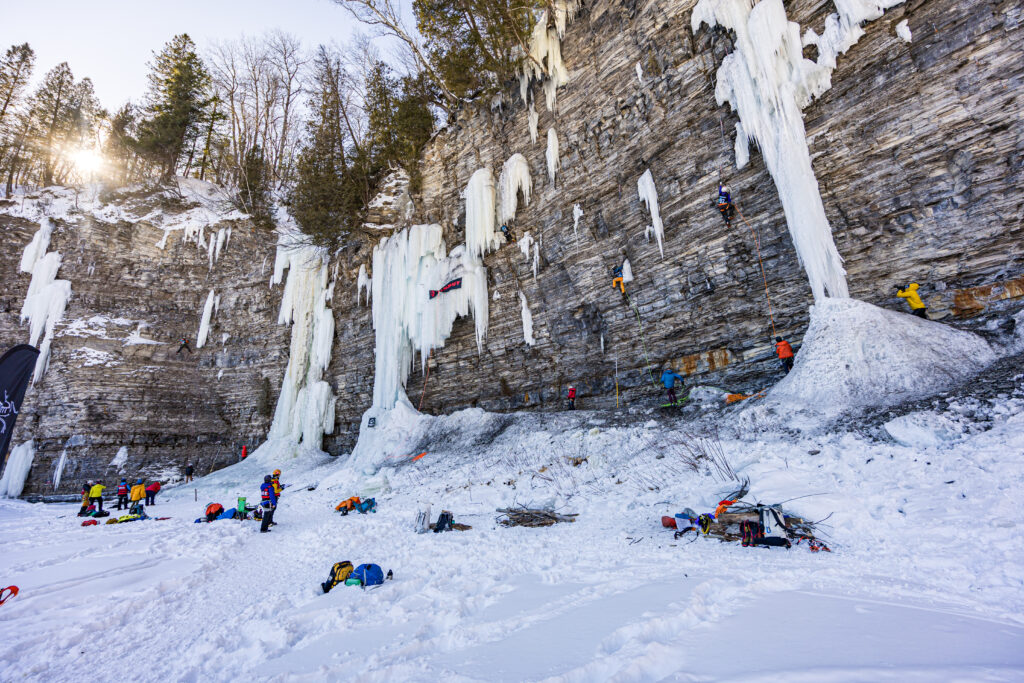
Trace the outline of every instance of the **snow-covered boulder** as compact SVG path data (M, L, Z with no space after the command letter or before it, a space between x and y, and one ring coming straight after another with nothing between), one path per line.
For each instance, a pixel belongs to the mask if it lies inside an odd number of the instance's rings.
M963 430L953 421L941 414L923 411L897 417L887 422L883 425L886 432L896 441L905 446L917 448L939 447L963 439Z
M865 302L848 298L825 298L811 307L809 326L792 371L768 393L769 400L832 414L865 407L896 404L904 400L934 394L964 381L995 360L995 354L986 341L976 335L943 324L880 308Z

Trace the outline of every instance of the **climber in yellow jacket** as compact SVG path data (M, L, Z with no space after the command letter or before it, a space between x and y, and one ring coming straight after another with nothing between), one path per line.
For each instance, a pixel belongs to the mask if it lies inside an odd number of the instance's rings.
M138 479L131 489L129 498L132 506L141 501L146 497L146 493L143 479Z
M97 481L91 488L89 492L89 498L91 503L95 504L98 512L102 512L102 494L104 489L106 488L101 481Z
M919 317L927 319L926 308L918 292L919 286L917 283L912 283L905 289L900 289L897 285L897 297L906 299L911 309L912 314Z

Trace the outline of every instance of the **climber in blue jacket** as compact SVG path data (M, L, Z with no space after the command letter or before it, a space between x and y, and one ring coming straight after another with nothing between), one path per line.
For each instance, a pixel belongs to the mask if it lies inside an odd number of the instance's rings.
M270 527L273 523L273 516L278 500L274 484L271 475L266 475L263 483L260 488L261 492L261 506L264 508L260 533L265 533L269 531Z
M675 383L676 379L683 381L683 377L674 372L669 368L665 368L661 376L661 381L667 390L669 401L674 404L678 402L675 391Z

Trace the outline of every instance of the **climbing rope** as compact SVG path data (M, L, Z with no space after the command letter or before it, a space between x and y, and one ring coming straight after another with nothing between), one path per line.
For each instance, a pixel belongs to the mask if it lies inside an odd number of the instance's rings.
M623 295L635 313L637 319L644 351L645 360L647 364L647 368L654 386L657 387L657 382L654 377L649 358L646 341L638 308L632 301L629 296L623 292Z
M760 240L758 234L734 204L737 213L750 230L753 236L758 255L759 262L762 273L764 288L768 305L769 314L772 327L772 335L773 339L777 336L776 331L773 314L773 306L770 298L764 266L760 248Z

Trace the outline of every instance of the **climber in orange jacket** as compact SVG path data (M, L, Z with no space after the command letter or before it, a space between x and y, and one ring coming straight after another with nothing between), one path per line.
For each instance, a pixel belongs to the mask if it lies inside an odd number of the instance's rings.
M794 363L794 352L790 343L777 335L775 339L775 350L780 360L780 364L787 375L792 368Z
M911 308L911 313L916 316L927 319L926 307L918 293L919 285L916 283L912 283L905 289L901 289L897 285L897 297L905 299Z

